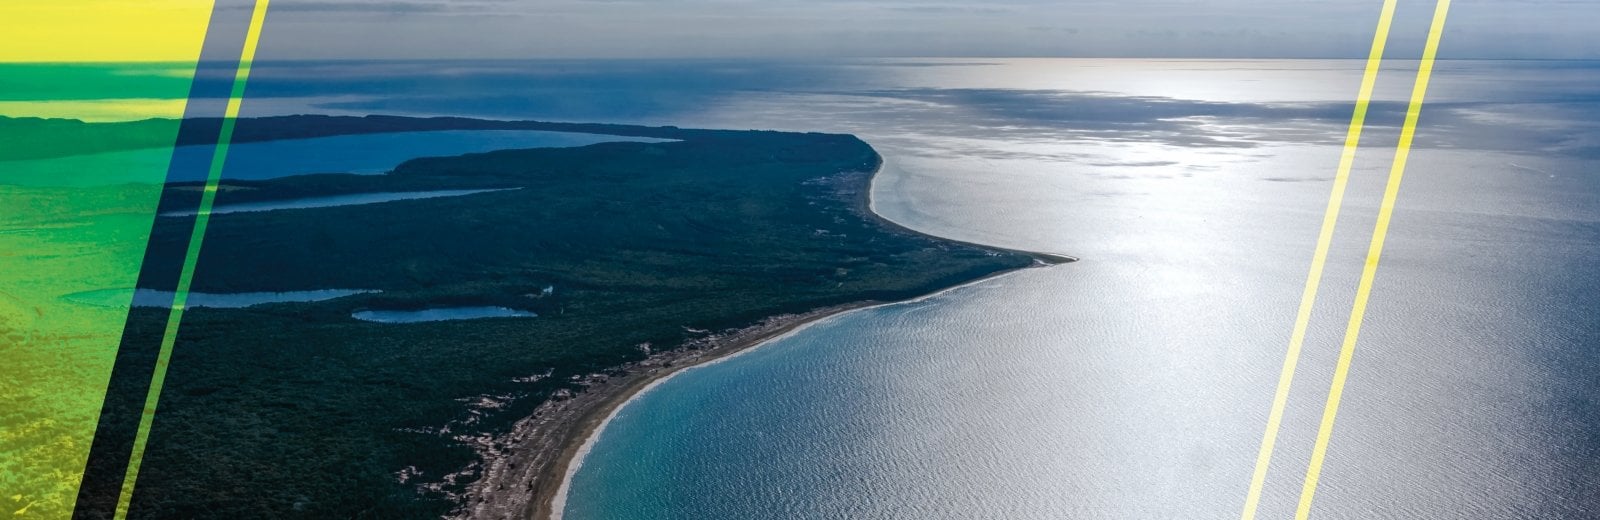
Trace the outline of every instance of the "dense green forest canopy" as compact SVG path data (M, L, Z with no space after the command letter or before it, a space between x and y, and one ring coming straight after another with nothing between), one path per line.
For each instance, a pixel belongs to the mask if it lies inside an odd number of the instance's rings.
M317 302L265 304L241 309L192 308L184 317L133 505L137 517L317 518L436 518L455 506L450 495L474 475L446 476L468 467L476 456L460 437L503 431L558 390L575 388L570 376L610 370L645 356L639 345L672 348L709 332L750 325L766 317L859 301L905 299L1036 262L1033 256L923 236L878 219L866 208L870 179L881 159L866 142L844 135L436 119L298 117L240 121L244 139L473 127L579 131L673 139L669 142L615 142L572 148L525 149L409 160L387 175L322 174L223 183L217 204L339 194L497 188L471 195L347 206L213 215L199 261L193 290L217 293L361 288L380 291ZM353 320L354 311L419 309L454 306L500 306L537 313L537 317L384 324ZM159 217L153 233L150 265L179 263L194 217ZM173 184L163 198L164 210L192 206L199 192L194 184ZM135 309L130 334L160 329L167 315L158 309ZM173 281L148 271L142 283L165 287ZM472 405L486 395L495 406Z

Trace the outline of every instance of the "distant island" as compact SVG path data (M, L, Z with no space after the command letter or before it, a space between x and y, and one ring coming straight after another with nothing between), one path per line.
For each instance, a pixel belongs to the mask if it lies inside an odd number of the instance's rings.
M254 181L223 181L216 207L275 204L315 197L385 197L386 202L216 213L210 220L192 290L218 296L258 293L319 294L326 296L226 308L192 307L185 315L132 506L135 517L275 517L408 518L544 516L577 447L612 410L643 386L675 370L744 349L815 319L875 303L906 300L1019 268L1072 260L1067 257L992 248L919 234L880 218L869 210L870 185L882 159L867 143L848 135L440 118L293 116L240 120L240 141L432 130L551 130L652 138L652 142L611 142L571 148L519 149L409 160L385 175L313 174ZM166 186L145 266L180 264L200 190L194 182ZM167 312L143 307L133 309L129 334L160 330ZM137 124L50 124L105 137L137 134ZM141 287L169 287L174 270L145 269ZM206 121L186 124L180 144L205 143ZM134 137L104 139L109 150L147 146ZM23 157L50 157L51 150L18 146L6 152ZM113 383L113 395L138 394ZM7 120L6 125L44 124L38 121Z

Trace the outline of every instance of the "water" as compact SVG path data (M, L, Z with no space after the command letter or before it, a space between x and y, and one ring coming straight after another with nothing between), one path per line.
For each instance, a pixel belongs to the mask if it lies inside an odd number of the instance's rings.
M412 192L395 192L367 193L331 196L302 198L276 201L263 201L213 206L210 214L220 214L270 211L290 209L308 209L370 204L404 200L412 200L459 196L498 191L506 191L506 189L475 189L471 190L443 190ZM185 210L164 212L158 215L164 217L187 217L197 215L196 211Z
M494 306L480 306L478 307L452 307L405 311L387 310L366 310L354 312L351 317L360 320L381 323L409 323L490 318L504 318L537 317L533 312Z
M219 293L189 292L186 301L186 308L224 308L233 309L271 303L308 302L323 301L347 296L381 292L376 290L348 289L324 289L320 290L273 292ZM134 307L166 308L171 306L175 296L174 292L140 288L136 290L122 289L97 290L67 295L62 298L70 301L94 306L118 307L130 304Z
M317 69L260 67L262 103L244 105L248 114L328 111L449 114L857 133L890 161L875 186L876 211L913 228L953 238L1079 256L1077 263L1022 272L922 302L850 313L728 362L684 372L619 410L574 478L565 512L571 519L696 518L1236 518L1241 509L1361 71L1360 61L1034 60L914 59L817 63L685 62L489 62L434 80L426 63L344 64ZM1318 518L1594 518L1600 509L1600 323L1600 178L1600 109L1594 102L1600 62L1439 62L1313 511ZM1383 71L1258 517L1283 519L1293 513L1395 140L1415 62L1394 61ZM1393 45L1391 57L1415 56L1410 45Z
M658 142L662 140L591 134L522 130L471 130L467 131L435 131L336 136L323 138L261 142L230 146L225 175L228 179L261 179L308 173L340 173L379 174L388 172L404 161L417 157L448 156L516 148L571 147L607 142L631 141ZM203 167L184 171L204 172Z
M260 180L299 174L329 173L383 174L412 157L448 156L516 148L568 147L619 141L659 142L655 139L561 132L509 130L474 130L470 131L436 131L351 135L290 140L231 144L222 177L226 180ZM202 181L211 157L210 147L186 146L173 150L148 149L34 160L0 161L9 182L30 186L70 186L101 185L143 181L135 172L165 171L170 160L198 164L176 170L190 174L171 181ZM122 171L133 172L119 177L114 171L85 176L84 172L102 172L106 163L123 166Z
M1359 62L1014 62L988 65L857 68L899 85L858 90L731 94L701 124L853 131L878 147L891 162L874 189L878 212L920 230L966 240L1081 256L1079 263L1029 271L920 303L854 313L726 363L684 373L620 410L574 476L566 518L1231 518L1239 515L1326 199ZM1592 518L1600 485L1599 344L1600 280L1591 264L1600 250L1600 183L1595 176L1595 126L1572 112L1600 75L1593 64L1442 63L1397 213L1314 510L1322 518ZM1259 513L1263 519L1293 514L1394 141L1409 74L1398 66L1384 78L1347 203Z

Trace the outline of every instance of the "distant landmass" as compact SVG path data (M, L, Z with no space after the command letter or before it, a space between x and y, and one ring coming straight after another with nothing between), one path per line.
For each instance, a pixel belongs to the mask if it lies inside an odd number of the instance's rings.
M214 144L219 136L222 120L218 118L190 118L182 120L175 143L168 131L175 120L160 119L107 123L93 123L72 119L57 119L0 116L0 160L44 159L91 153L190 145ZM456 117L439 117L295 115L238 119L230 143L241 143L365 134L454 130L539 130L641 137L664 137L684 130L668 127L650 127L610 124L491 120Z
M240 120L237 138L245 141L428 130L545 130L645 137L667 142L612 142L572 148L520 149L408 160L386 175L319 174L221 183L216 206L255 208L212 215L192 287L231 308L193 307L185 314L134 497L131 517L270 517L411 518L532 513L554 487L573 445L608 410L645 383L683 366L748 347L805 321L876 302L908 299L1003 272L1070 258L977 246L916 233L876 217L868 206L870 183L881 159L869 145L850 135L437 118L294 116ZM140 285L149 291L173 286L176 266L190 237L200 184L174 182L164 193ZM9 119L9 125L50 124L91 135L134 134L142 123L77 123ZM168 314L161 308L134 308L127 336L159 335ZM137 378L114 378L112 399L143 401ZM186 122L180 144L200 144L209 121ZM106 139L108 150L140 146L136 139ZM5 153L47 157L50 151L11 147ZM138 418L106 416L102 431ZM125 365L153 364L154 359L123 359ZM115 492L90 486L85 497ZM254 306L240 300L268 294Z

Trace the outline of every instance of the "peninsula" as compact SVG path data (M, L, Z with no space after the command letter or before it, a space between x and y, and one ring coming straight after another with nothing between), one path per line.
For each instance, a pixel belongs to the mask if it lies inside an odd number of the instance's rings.
M409 160L383 175L329 173L221 183L216 205L260 204L281 209L212 214L192 288L207 295L331 293L334 297L227 307L191 307L184 317L132 506L136 516L423 518L526 516L546 507L579 445L615 407L639 389L677 369L747 348L815 319L865 305L910 299L1011 270L1072 259L1006 250L924 236L881 219L868 209L870 180L882 161L872 147L850 135L431 118L294 116L240 121L239 136L262 140L401 131L529 129L647 137L653 142L611 142L571 148L519 149ZM178 263L196 217L183 212L200 194L194 183L174 183L165 190L146 265ZM451 195L343 205L273 205L307 197L447 192ZM160 328L167 315L162 309L134 308L130 332ZM443 316L474 309L501 313L477 319L375 319L369 316ZM163 271L146 269L141 286L166 287Z

